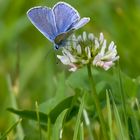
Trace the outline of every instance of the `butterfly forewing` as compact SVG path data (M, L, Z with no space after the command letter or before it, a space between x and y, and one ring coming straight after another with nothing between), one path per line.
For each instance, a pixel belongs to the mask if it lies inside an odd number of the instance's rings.
M33 7L35 8L31 8L27 13L28 16L33 25L46 37L52 42L53 42L53 41L57 35L58 34L56 26L55 18L53 12L50 8L44 7Z
M53 8L54 13L55 17L56 25L59 33L65 32L69 30L73 23L77 22L78 20L79 22L80 17L78 13L74 8L67 4L63 2L60 2L56 4Z

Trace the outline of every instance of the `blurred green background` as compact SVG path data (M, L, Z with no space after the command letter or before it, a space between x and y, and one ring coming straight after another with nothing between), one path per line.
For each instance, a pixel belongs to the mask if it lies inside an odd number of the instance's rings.
M28 1L22 0L0 0L0 131L4 131L11 123L11 114L5 109L13 104L11 98L10 94L10 90L9 77L11 77L12 86L15 90L18 90L18 94L16 96L17 100L18 108L30 109L34 108L36 99L40 103L54 96L55 91L59 82L59 76L63 74L65 78L70 74L67 70L67 68L60 63L57 62L54 51L50 51L47 55L47 53L53 45L30 23L30 22L27 18L26 13L29 8L40 5L45 5L51 7L58 1L54 0L32 0ZM83 28L76 32L76 34L80 34L84 31L91 32L98 36L100 32L103 32L108 41L112 40L116 43L120 57L120 63L122 71L132 78L138 78L140 74L140 0L76 0L67 0L67 2L76 8L79 12L82 17L86 16L91 18L91 21ZM17 78L20 81L17 84ZM66 74L62 73L65 71Z

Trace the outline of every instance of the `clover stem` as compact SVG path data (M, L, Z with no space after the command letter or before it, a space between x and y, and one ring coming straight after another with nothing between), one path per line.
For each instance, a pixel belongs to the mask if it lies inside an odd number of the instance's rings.
M95 86L92 74L91 69L91 65L89 65L91 64L87 65L88 75L91 88L93 100L97 111L97 113L99 117L100 122L102 131L104 138L104 140L108 140L108 137L106 129L105 123L102 112L101 107L99 102L98 97Z

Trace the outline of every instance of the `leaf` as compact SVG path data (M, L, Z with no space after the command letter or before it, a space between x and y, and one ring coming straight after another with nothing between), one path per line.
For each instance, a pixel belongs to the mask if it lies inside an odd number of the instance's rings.
M71 103L71 102L73 98L73 96L66 97L64 98L63 96L63 99L58 99L57 97L59 96L52 98L51 99L46 101L43 103L39 105L39 110L44 113L49 114L54 110L54 111L57 110L61 110L62 108L66 109L64 108L68 108Z
M49 114L50 118L51 118L51 122L54 123L56 119L62 111L68 108L70 108L72 101L74 96L71 96L65 99L56 106Z
M61 136L62 138L63 126L63 122L67 113L68 110L67 109L63 111L57 118L55 123L53 127L52 138L53 140L57 140L62 139Z
M38 121L36 111L22 110L18 110L11 108L6 109L11 112L20 116L20 117L27 118L33 120ZM46 124L48 119L48 115L44 114L46 113L38 112L40 117L40 123L42 124Z
M40 105L40 111L44 113L49 115L50 118L52 123L54 123L56 119L62 111L68 108L70 108L72 101L74 97L75 96L70 96L64 99L60 102L54 107L53 108L50 106L55 106L52 104L56 104L54 103L58 101L56 99L52 99L48 102L46 102ZM51 109L46 111L45 112L45 108L48 108L51 107Z
M43 112L38 112L40 119L40 123L43 125L47 125L48 117L49 116L51 123L54 124L57 118L60 114L62 112L66 109L70 108L73 100L75 96L72 96L68 97L62 101L55 107L51 110L49 114L47 114ZM36 111L24 110L18 110L11 108L6 109L11 112L20 116L21 117L27 118L33 120L38 121ZM72 118L75 114L76 113L77 113L78 108L74 105L70 111L70 112L66 119L67 121Z

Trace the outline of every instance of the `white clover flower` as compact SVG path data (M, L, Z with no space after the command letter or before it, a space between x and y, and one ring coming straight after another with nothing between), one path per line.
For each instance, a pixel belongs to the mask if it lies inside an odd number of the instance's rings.
M115 61L119 59L119 57L117 54L116 46L113 41L107 47L107 42L105 38L104 40L104 36L103 33L100 33L100 37L99 38L95 37L92 33L86 34L88 33L84 32L82 33L84 34L77 37L74 34L72 37L72 42L68 42L69 45L65 47L61 48L63 49L62 52L63 55L57 55L58 59L65 65L66 65L70 66L69 71L73 71L73 72L85 65L90 64L94 66L100 67L106 70L107 70L113 66Z
M95 57L93 61L93 65L94 65L104 68L106 70L107 70L114 65L114 61L118 60L119 58L119 56L117 56L117 52L116 47L113 41L110 43L108 49L107 46L107 42L104 38L103 34L101 32L100 36L99 41L100 50L96 56Z
M77 67L73 64L76 63L77 60L75 58L70 52L69 50L64 48L62 52L63 54L63 56L59 55L57 55L57 58L60 59L61 62L65 65L69 65L70 67L69 71L76 71L77 69Z
M91 33L88 34L88 39L92 41L94 40L94 35Z

